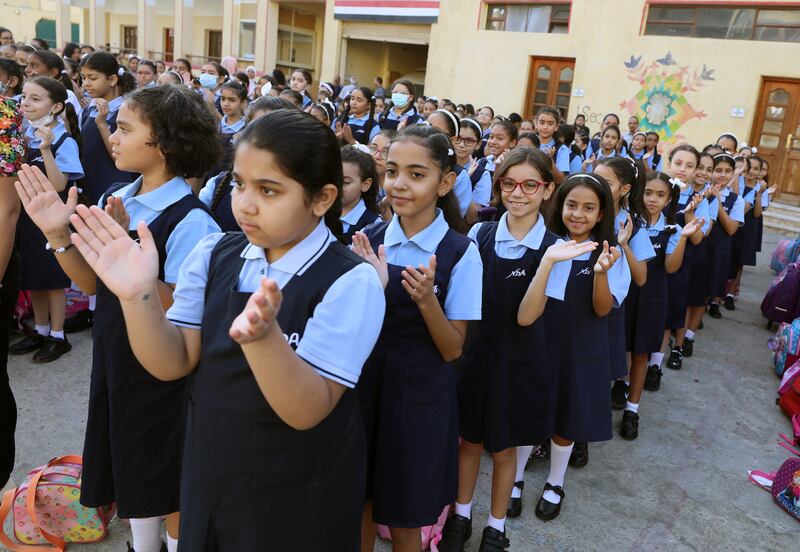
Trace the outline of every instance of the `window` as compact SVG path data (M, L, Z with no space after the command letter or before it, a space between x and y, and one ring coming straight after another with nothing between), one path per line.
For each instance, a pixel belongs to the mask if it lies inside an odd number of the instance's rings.
M302 11L280 7L279 15L278 36L278 63L285 66L313 70L315 55L315 36L316 16Z
M571 8L571 3L561 3L547 4L538 3L520 4L499 4L493 3L489 5L486 22L486 30L492 30L520 32L559 33L567 33Z
M242 59L255 60L255 43L256 25L255 21L240 21L239 46L239 55Z
M207 30L207 56L210 58L217 59L221 58L222 44L222 31L216 30Z
M123 49L132 51L137 49L137 26L122 26L123 36Z
M792 42L800 42L800 9L785 9L763 8L753 4L720 6L722 7L659 4L651 6L648 11L645 34L666 36Z

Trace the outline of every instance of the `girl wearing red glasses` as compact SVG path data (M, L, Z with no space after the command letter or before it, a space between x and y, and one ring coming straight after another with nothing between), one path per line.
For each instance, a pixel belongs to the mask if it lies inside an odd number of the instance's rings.
M571 263L566 261L595 249L596 243L559 242L556 235L547 230L539 209L554 189L551 159L547 155L533 148L520 148L510 152L495 174L494 201L503 204L506 210L498 222L477 223L468 234L480 249L483 265L483 316L465 347L459 391L459 423L462 440L459 452L459 483L454 515L448 518L439 551L461 550L471 533L471 506L482 450L489 451L493 461L491 511L479 550L500 550L510 546L504 527L508 503L515 481L516 447L542 442L551 437L554 430L555 394L557 382L553 365L548 361L545 326L540 320L548 297L563 300Z

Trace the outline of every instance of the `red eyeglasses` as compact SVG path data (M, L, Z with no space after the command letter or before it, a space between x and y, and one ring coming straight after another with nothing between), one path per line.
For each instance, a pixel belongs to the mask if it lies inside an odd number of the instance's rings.
M500 188L502 192L509 193L513 193L518 186L524 195L535 195L541 186L546 186L545 182L530 179L518 182L508 177L505 177L500 180Z

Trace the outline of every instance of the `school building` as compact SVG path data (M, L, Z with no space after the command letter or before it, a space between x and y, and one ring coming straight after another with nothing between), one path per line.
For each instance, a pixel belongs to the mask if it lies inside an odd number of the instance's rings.
M772 181L780 183L783 199L800 201L800 2L769 0L121 0L7 0L0 9L0 24L13 28L19 40L49 32L59 46L67 39L127 49L153 59L189 58L195 65L230 54L243 66L254 64L258 70L306 68L317 81L355 75L361 84L371 86L375 76L382 76L387 86L398 77L412 80L419 92L475 105L491 104L498 113L516 112L530 117L540 105L557 105L570 121L581 112L596 130L605 112L618 112L624 125L630 115L638 115L643 129L658 132L664 145L685 139L701 146L714 140L722 129L732 132L772 162Z

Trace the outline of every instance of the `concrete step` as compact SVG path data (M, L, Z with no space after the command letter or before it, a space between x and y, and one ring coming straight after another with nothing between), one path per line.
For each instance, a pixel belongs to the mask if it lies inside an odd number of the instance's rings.
M793 205L785 203L777 202L771 202L767 210L767 213L778 213L795 217L800 223L800 207Z
M800 234L800 207L786 203L776 202L771 202L768 209L763 213L764 221L764 228L788 237L797 238Z

